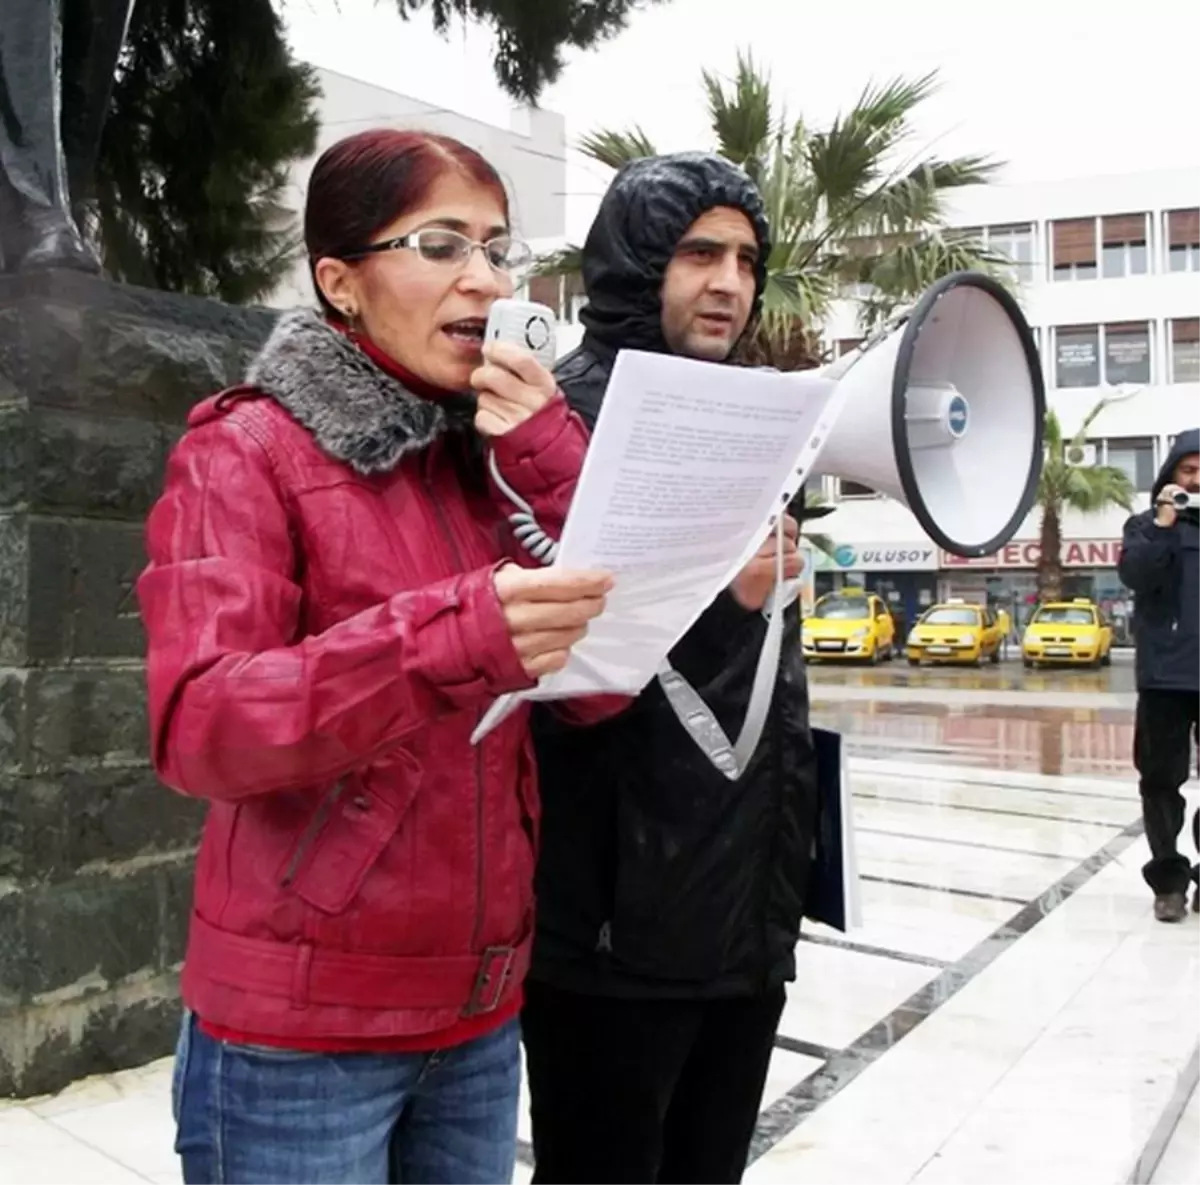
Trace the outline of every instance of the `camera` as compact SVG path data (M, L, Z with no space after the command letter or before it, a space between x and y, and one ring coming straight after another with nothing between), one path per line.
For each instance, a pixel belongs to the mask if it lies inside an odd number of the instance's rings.
M521 346L533 354L544 367L552 369L556 360L555 315L550 308L539 303L512 299L498 299L492 305L485 330L484 341L505 341Z
M1189 493L1180 489L1171 495L1170 502L1176 510L1182 510L1190 508L1200 508L1200 494Z

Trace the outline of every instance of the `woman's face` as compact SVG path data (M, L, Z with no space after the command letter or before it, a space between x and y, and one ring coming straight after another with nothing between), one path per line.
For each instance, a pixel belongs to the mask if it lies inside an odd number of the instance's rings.
M483 331L491 305L498 298L513 295L512 276L492 268L482 250L473 250L466 262L453 263L424 260L414 249L402 248L369 255L351 263L324 259L317 264L317 277L333 305L354 312L357 327L376 345L419 378L448 390L467 390L472 371L480 365ZM435 182L424 204L382 228L372 241L381 242L427 228L452 229L479 243L509 232L505 211L496 195L456 170L448 170Z

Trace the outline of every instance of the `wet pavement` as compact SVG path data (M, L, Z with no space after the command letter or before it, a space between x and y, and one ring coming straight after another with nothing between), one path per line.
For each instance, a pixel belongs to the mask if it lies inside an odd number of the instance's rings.
M814 722L844 733L864 924L844 933L806 922L769 1070L746 1185L799 1181L917 1185L1054 1180L1059 1185L1140 1182L1174 1185L1200 1180L1196 1082L1200 1072L1200 916L1171 927L1154 922L1140 867L1148 857L1130 760L1134 704L1132 664L1118 657L1110 670L1028 672L1015 662L978 670L820 667L809 671ZM0 1181L10 1182L179 1182L169 1104L170 1060L81 1082L54 1097L0 1106ZM530 1179L530 1125L522 1097L518 1183ZM1200 798L1195 783L1186 789L1193 807Z
M900 758L1057 775L1074 774L1131 779L1135 687L1133 662L1119 655L1111 667L1095 671L1080 669L1025 670L1018 660L981 668L913 668L897 663L870 668L822 665L808 668L814 722L847 735L851 754L867 757Z
M910 688L928 691L931 697L944 690L981 692L1004 691L1023 691L1073 696L1080 693L1127 695L1136 692L1132 652L1116 652L1111 666L1094 671L1085 667L1061 667L1026 670L1020 661L1011 659L996 665L987 664L978 668L952 665L911 667L904 661L895 661L872 667L829 662L809 663L807 668L810 681L813 685L871 688Z

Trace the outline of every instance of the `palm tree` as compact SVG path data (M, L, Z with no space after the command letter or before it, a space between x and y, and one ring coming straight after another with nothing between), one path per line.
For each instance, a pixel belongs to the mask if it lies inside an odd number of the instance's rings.
M1073 437L1065 439L1059 419L1053 410L1047 411L1045 423L1045 460L1038 488L1037 501L1042 511L1037 579L1038 601L1055 600L1062 596L1062 515L1064 510L1072 509L1085 514L1095 514L1115 505L1131 511L1134 497L1133 483L1123 470L1109 466L1087 466L1082 464L1088 429L1112 399L1102 398L1087 415Z
M867 87L851 110L825 130L813 130L801 119L791 119L772 96L770 80L744 52L731 83L706 70L702 79L716 150L748 172L763 193L773 237L761 322L746 341L746 361L794 370L820 362L819 329L836 297L858 291L862 332L871 333L899 306L912 300L947 272L976 268L1002 274L1011 263L974 240L945 233L944 198L952 188L988 182L1000 165L976 155L944 160L918 152L905 155L905 141L911 137L914 111L936 90L936 74ZM595 130L578 145L583 155L615 171L630 160L657 153L654 144L640 126L625 131ZM544 275L578 274L581 249L571 246L542 260L537 270Z

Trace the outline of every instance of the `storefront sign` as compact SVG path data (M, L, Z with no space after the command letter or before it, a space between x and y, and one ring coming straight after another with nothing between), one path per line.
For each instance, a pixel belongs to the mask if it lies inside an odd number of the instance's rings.
M815 552L817 571L891 572L916 571L935 571L938 566L938 551L932 543L903 543L890 544L872 543L835 545L833 557L821 552Z
M1040 555L1040 543L1036 541L1014 541L996 553L978 558L964 558L941 550L941 565L943 569L964 568L1036 568ZM1069 568L1114 568L1121 554L1121 540L1104 540L1063 540L1060 556L1063 566Z

